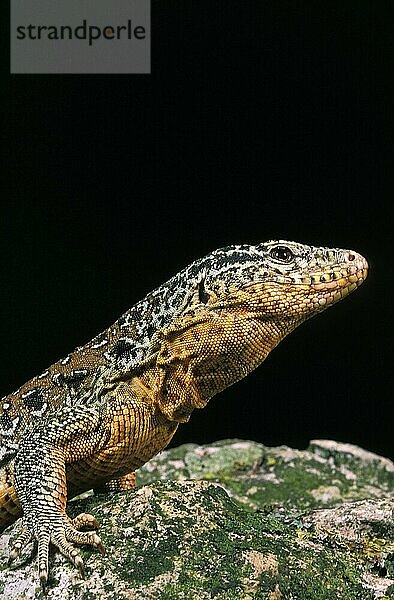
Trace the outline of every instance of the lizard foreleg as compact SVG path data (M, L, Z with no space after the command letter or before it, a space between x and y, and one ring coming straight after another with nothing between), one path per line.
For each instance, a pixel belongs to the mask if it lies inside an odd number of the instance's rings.
M41 582L44 588L48 578L48 555L51 542L84 574L82 557L73 544L90 544L104 552L101 540L94 531L84 532L78 531L78 527L87 525L96 526L98 522L90 515L81 515L72 521L65 512L67 496L66 471L66 463L90 456L104 447L107 437L106 419L105 411L83 407L73 407L72 411L66 408L46 420L44 426L41 422L22 442L15 460L15 487L23 510L25 529L12 548L10 555L11 560L16 556L21 547L21 542L33 537L37 540L39 573Z

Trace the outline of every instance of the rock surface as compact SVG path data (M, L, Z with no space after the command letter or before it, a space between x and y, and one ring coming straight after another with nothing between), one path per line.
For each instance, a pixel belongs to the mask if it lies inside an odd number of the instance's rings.
M138 487L135 491L80 498L69 503L68 513L92 512L101 522L100 533L108 552L104 558L89 549L83 549L87 575L86 581L56 552L51 557L48 599L60 599L203 600L353 600L394 599L394 463L354 446L325 440L313 441L305 452L285 447L269 448L251 441L227 440L206 446L186 445L162 453L138 472ZM19 562L9 568L6 561L9 536L17 533L21 525L17 522L1 536L0 598L19 600L44 597L38 584L35 560L29 558L29 546Z

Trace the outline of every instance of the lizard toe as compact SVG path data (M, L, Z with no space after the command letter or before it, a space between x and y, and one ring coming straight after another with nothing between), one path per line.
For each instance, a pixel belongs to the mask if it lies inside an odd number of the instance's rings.
M49 533L45 532L36 536L38 541L38 563L39 577L42 588L45 594L45 592L48 579L48 565L49 553L50 537Z
M91 545L99 550L100 554L105 554L105 550L101 541L101 538L93 531L82 532L75 529L69 526L66 530L66 539L70 542L78 544L84 544Z
M52 537L52 542L60 551L65 557L69 559L72 563L78 570L80 574L84 579L85 573L83 561L80 553L78 549L67 539L64 531L57 531Z
M10 548L8 562L9 567L14 560L20 556L22 551L26 546L33 538L33 533L24 520L22 526L22 531L15 541L10 543Z
M96 529L100 526L97 520L93 515L86 513L82 513L78 515L73 519L70 519L70 523L74 528L78 530L84 527L87 527L92 529Z

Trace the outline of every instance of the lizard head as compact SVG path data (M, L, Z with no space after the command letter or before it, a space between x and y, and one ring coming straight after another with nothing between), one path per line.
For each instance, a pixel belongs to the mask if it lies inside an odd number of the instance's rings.
M234 246L215 251L200 262L198 272L188 296L182 307L182 314L198 312L198 307L202 310L240 311L285 326L294 326L341 300L354 290L365 280L368 270L368 265L365 258L353 250L334 249L309 246L303 244L279 240L262 243L255 246Z
M292 242L279 241L260 244L256 247L256 251L261 254L263 259L269 266L269 270L273 275L267 275L273 284L281 286L283 297L287 299L284 309L285 313L303 313L307 316L323 310L327 307L344 298L353 291L365 280L368 270L368 264L365 258L353 250L333 249L321 247L314 247ZM302 300L304 296L307 300L304 304ZM293 311L290 305L292 303Z
M362 256L354 251L308 246L294 242L271 241L253 246L233 246L215 251L193 264L180 274L177 287L185 290L182 300L170 322L159 333L160 344L156 365L162 370L165 394L161 394L160 406L165 414L170 414L168 406L175 410L174 397L178 398L177 411L179 421L179 405L189 416L190 408L203 408L210 397L246 375L260 364L283 337L304 321L345 297L362 283L367 276L368 264Z

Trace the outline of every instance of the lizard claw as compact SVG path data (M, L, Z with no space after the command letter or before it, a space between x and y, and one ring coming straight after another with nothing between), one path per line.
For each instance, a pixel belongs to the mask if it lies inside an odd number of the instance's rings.
M80 556L76 556L75 561L75 563L74 563L82 579L86 579L86 574L83 562L81 557Z
M43 574L40 574L40 580L41 588L43 592L43 593L45 596L47 591L46 588L47 580L47 576L45 573L41 573Z
M106 552L105 548L101 542L96 545L97 550L99 551L102 556L105 556Z
M7 566L10 567L15 559L20 555L20 552L16 551L10 551L10 553L7 562Z

